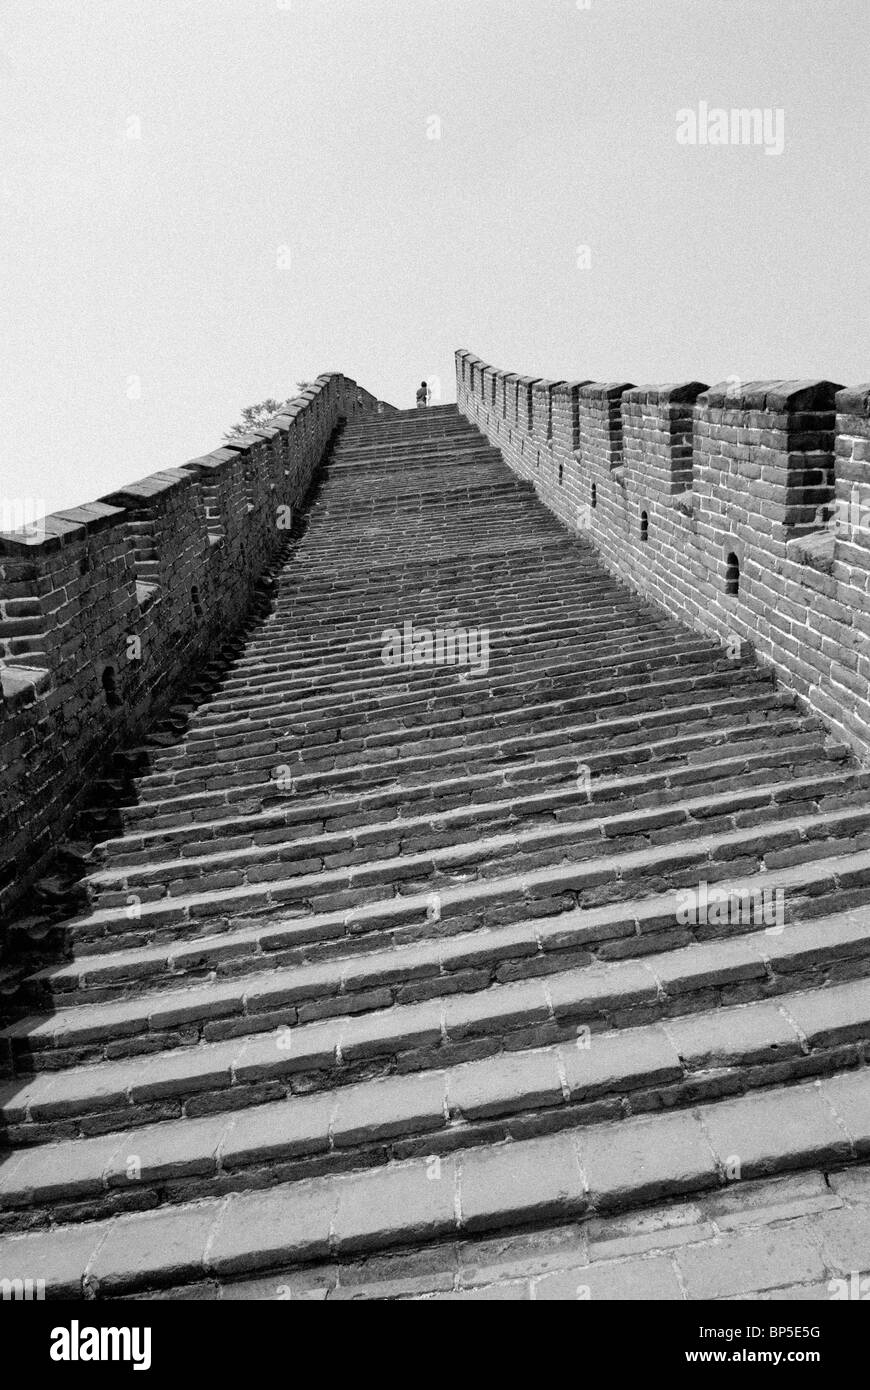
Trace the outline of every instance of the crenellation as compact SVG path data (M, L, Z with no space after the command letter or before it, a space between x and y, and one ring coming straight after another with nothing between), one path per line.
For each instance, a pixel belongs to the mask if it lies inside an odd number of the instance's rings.
M623 393L631 387L632 383L603 383L589 382L580 389L578 398L580 445L584 458L594 468L602 468L606 474L621 466L623 461L623 439L621 401Z
M532 434L539 443L549 444L553 434L553 394L557 386L563 384L545 379L539 379L532 385L532 417Z
M502 392L500 412L503 423L513 425L516 415L516 387L517 377L515 373L501 372Z
M287 541L289 513L302 499L341 419L393 410L341 374L322 375L265 430L118 489L98 501L52 514L25 531L0 535L0 787L3 793L0 907L7 911L43 870L48 858L64 837L112 751L143 737L153 721L238 629L250 609L257 585Z
M497 373L495 368L488 365L483 368L481 377L483 397L487 409L491 411L495 409L496 397Z
M870 385L845 389L827 380L726 382L708 388L696 381L660 386L636 386L627 382L551 383L506 373L517 382L517 407L509 440L488 430L479 394L458 368L459 408L486 432L515 472L533 483L541 500L572 530L589 537L613 573L691 627L755 651L805 703L863 758L870 757L870 655L865 648L870 626ZM552 403L551 468L537 467L548 396Z
M553 435L555 448L571 456L578 450L580 439L579 412L579 390L587 382L581 381L556 383L553 394Z
M519 377L517 388L517 404L516 419L517 427L532 436L533 432L534 411L533 398L533 389L537 379L532 377Z
M621 399L622 442L625 471L639 489L656 494L663 499L686 491L692 486L694 403L706 387L703 383L690 382L656 387L636 387L624 392Z

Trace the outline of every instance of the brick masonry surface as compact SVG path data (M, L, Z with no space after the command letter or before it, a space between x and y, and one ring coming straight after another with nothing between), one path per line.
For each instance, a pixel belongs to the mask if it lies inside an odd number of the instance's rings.
M67 572L61 628L45 627L47 698L60 669L123 724L140 706L144 730L112 760L121 790L96 786L74 902L35 907L12 922L0 985L0 1280L41 1282L47 1298L282 1296L374 1287L374 1296L597 1299L809 1296L870 1269L865 1173L870 1157L870 771L752 655L695 629L611 572L587 528L569 528L455 405L405 413L364 409L311 446L318 473L282 546L259 499L273 456L261 440L99 503L94 524L63 518L43 558L47 585L70 548L100 580L89 623L83 591ZM564 491L579 466L548 447L563 434L606 466L595 516L626 477L642 479L651 547L657 506L685 501L699 384L670 388L656 406L624 384L548 386L472 367L476 391L523 432L519 458ZM113 597L136 606L148 643L184 684L168 722L147 712L161 698L123 668L95 681L92 651L128 633L112 627ZM184 673L207 621L225 602L234 636L209 680ZM269 589L246 600L244 553L261 557ZM193 521L155 524L153 493L167 509L191 500ZM803 527L806 508L773 478L774 504ZM209 585L186 549L189 528L221 583ZM111 582L89 555L89 535L119 561ZM833 486L824 468L806 467L814 499ZM65 728L63 703L44 733L47 755ZM803 403L818 416L827 391L809 388Z
M392 409L339 373L324 373L273 422L183 465L162 470L94 502L50 515L24 533L0 534L0 919L47 863L106 764L106 752L141 737L173 699L203 678L208 664L245 619L256 596L257 586L287 539L291 509L301 502L340 420Z
M588 534L611 572L691 627L748 645L863 759L870 749L870 384L845 390L828 381L732 382L710 388L699 382L637 387L627 382L551 381L519 376L490 366L465 349L455 354L458 408L481 428L516 473L533 484L540 499L573 531Z
M597 1218L534 1230L437 1244L425 1249L322 1264L308 1269L280 1271L254 1280L212 1281L186 1289L175 1288L159 1297L318 1301L407 1299L477 1301L552 1300L582 1302L613 1301L776 1300L847 1301L870 1295L870 1169L864 1167L846 1172L809 1171L785 1177L734 1185L727 1191L618 1216Z

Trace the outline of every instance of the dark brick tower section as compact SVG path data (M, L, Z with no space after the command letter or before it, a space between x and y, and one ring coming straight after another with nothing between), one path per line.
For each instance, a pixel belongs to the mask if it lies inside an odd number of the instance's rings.
M472 424L451 406L350 422L334 444L302 531L289 544L272 605L179 739L151 748L114 835L97 844L84 885L89 905L64 925L65 959L29 973L12 999L0 1109L7 1151L0 1164L0 1277L45 1279L47 1292L104 1296L173 1286L226 1295L253 1278L263 1297L362 1255L646 1208L675 1198L724 1202L733 1185L816 1166L857 1171L870 1146L865 1050L870 1020L870 776L755 661L672 619L611 576L586 538L572 537ZM687 488L688 393L635 397L618 432L614 408L623 388L516 380L483 380L480 388L521 434L532 469L549 467L547 431L590 438L603 506L636 466L639 429L656 456L645 507L649 523ZM160 582L150 564L144 504L135 512L142 582ZM804 526L783 480L776 527ZM210 535L229 534L233 519L217 502ZM729 891L729 914L702 907ZM695 915L681 907L684 889L698 891Z

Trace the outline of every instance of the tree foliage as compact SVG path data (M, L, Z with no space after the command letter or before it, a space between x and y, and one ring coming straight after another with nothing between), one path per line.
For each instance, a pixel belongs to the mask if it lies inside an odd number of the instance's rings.
M238 421L223 436L228 440L244 437L254 429L263 426L282 413L290 405L293 397L282 402L271 397L261 402L244 408ZM299 393L309 389L313 383L306 381L299 381L296 386Z

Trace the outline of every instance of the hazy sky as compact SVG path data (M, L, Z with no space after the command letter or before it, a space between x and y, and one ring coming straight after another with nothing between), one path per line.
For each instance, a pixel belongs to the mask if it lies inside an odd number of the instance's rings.
M689 378L825 376L851 385L870 378L868 136L870 132L870 3L866 0L590 0L393 0L0 0L0 248L4 278L0 300L0 495L30 493L50 510L95 498L115 486L212 449L246 403L294 394L296 379L339 368L396 405L409 406L420 378L440 378L445 400L453 397L453 349L464 345L497 365L541 375L660 381ZM762 146L679 145L676 112L704 103L784 112L784 151L769 156Z

